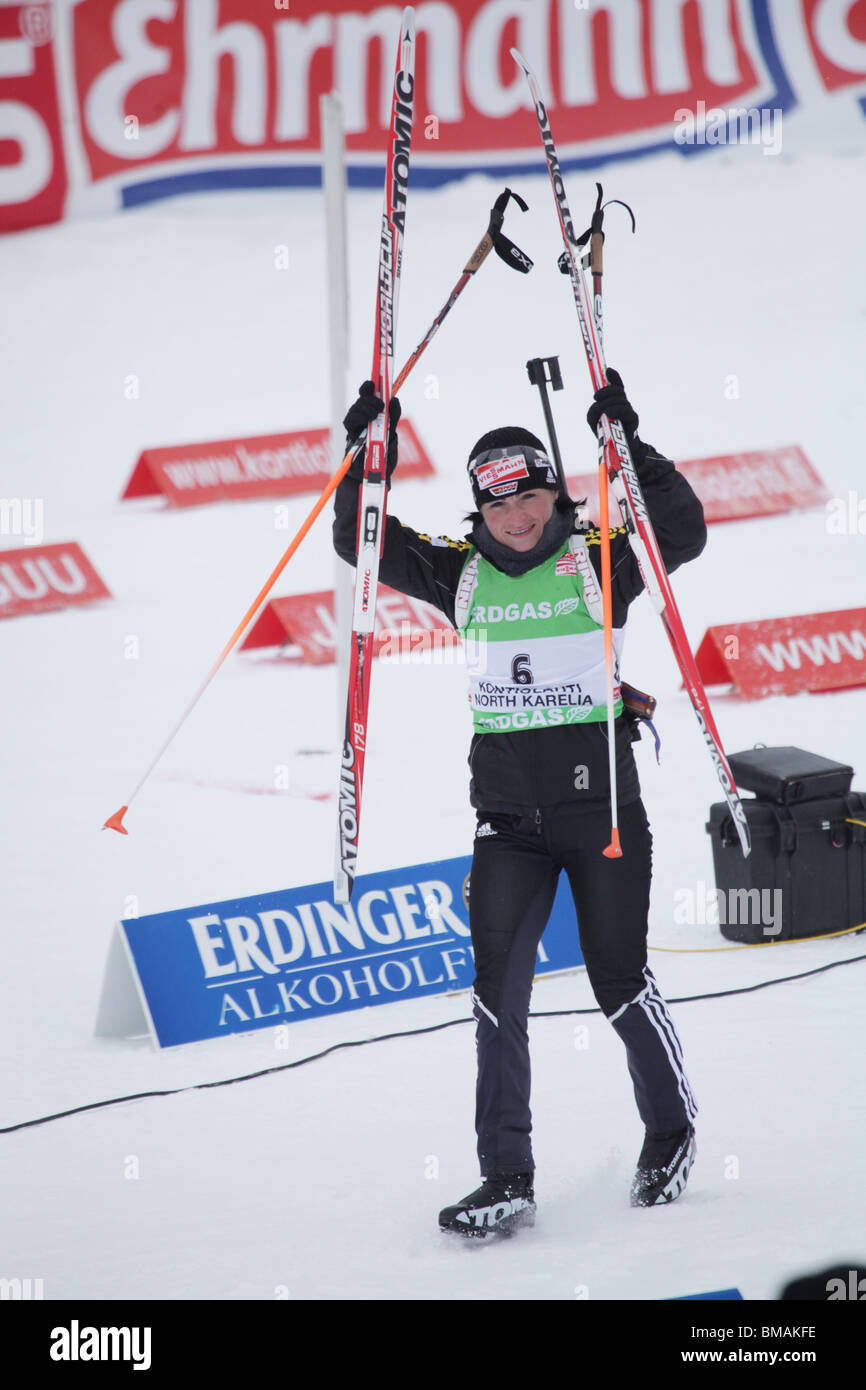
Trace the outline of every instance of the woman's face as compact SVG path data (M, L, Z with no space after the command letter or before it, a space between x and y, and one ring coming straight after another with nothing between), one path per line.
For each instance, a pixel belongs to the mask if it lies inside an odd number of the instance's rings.
M543 530L553 513L556 493L551 489L530 490L483 504L480 511L490 533L497 542L517 551L529 551L539 542Z

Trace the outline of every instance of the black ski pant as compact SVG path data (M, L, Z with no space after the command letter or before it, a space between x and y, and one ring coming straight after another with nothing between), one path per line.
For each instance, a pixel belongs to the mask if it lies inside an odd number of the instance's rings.
M538 946L550 914L561 870L566 871L576 909L581 949L594 997L624 1044L639 1113L648 1131L660 1133L678 1130L694 1119L697 1107L684 1072L680 1041L647 963L647 927L651 873L652 839L643 803L639 800L618 808L622 858L605 858L602 852L610 838L610 815L583 812L524 818L479 812L469 889L470 923L476 971L473 996L477 1051L476 1126L481 1176L532 1171L529 1045L527 1023Z

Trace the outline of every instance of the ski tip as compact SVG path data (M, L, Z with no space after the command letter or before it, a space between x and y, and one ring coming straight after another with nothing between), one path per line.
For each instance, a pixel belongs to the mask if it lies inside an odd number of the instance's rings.
M107 819L102 828L109 828L114 830L121 834L128 835L128 831L124 826L122 822L124 816L128 809L128 805L124 805L115 813Z
M534 106L543 101L538 81L533 71L526 60L517 48L511 48L510 53L516 63L523 72L528 82L533 104Z
M401 25L401 29L403 41L414 39L415 35L415 11L413 6L406 6L403 11Z

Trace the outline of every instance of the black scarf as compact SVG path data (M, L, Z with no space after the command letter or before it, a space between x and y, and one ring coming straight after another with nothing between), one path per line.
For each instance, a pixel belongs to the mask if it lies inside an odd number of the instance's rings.
M574 527L574 516L572 507L563 512L556 508L545 526L539 540L531 550L520 552L495 540L483 520L478 521L472 530L470 539L483 556L498 569L511 577L517 577L536 567L555 553L561 546Z

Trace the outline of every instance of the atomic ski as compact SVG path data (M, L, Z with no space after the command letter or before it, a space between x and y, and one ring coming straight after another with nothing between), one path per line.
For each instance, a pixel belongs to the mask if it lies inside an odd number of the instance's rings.
M374 345L371 378L385 408L368 427L363 484L360 490L355 587L345 733L342 747L334 889L334 902L347 903L352 893L357 860L379 567L384 538L387 491L387 451L394 344L398 303L414 103L415 10L408 6L403 12L393 91L380 242Z
M605 466L647 591L667 633L735 825L744 856L750 853L750 834L740 798L678 610L650 519L622 425L601 415ZM555 198L580 327L594 392L608 384L603 349L589 308L578 242L566 197L564 184L546 109L535 76L518 50L512 47L511 55L526 76L539 126Z

